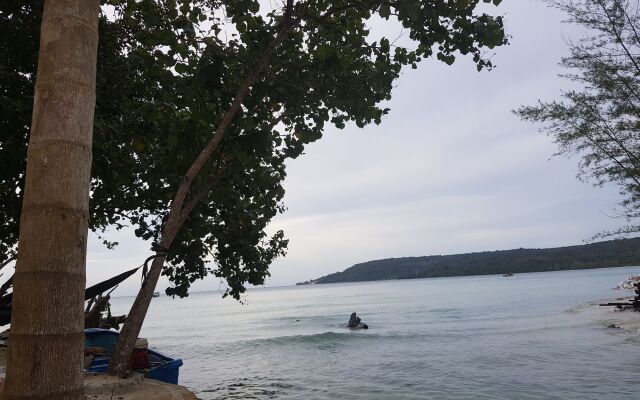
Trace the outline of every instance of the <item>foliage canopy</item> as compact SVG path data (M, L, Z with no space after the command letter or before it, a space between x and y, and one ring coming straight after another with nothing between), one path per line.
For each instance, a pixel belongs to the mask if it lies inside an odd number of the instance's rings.
M432 56L450 65L458 54L470 55L479 70L493 67L483 52L506 43L502 18L475 12L481 1L413 0L310 0L291 3L294 23L285 39L275 50L264 72L251 88L221 142L194 181L189 197L200 199L173 242L163 272L173 284L166 293L183 297L194 280L213 274L228 281L227 293L238 299L246 283L261 284L268 275L268 266L275 257L284 254L287 242L281 231L269 238L264 231L272 217L283 210L285 160L301 155L305 145L319 139L328 125L344 128L349 122L361 127L371 123L380 123L389 110L383 107L403 66L412 66ZM91 206L91 229L102 233L106 228L130 226L145 240L157 241L168 214L171 200L190 165L208 140L254 65L278 33L284 15L279 6L271 10L254 0L104 0L101 18ZM8 62L0 66L0 180L0 257L8 258L16 248L25 152L28 140L41 1L19 0L0 4L0 52ZM407 46L400 46L384 34L387 26L405 31Z

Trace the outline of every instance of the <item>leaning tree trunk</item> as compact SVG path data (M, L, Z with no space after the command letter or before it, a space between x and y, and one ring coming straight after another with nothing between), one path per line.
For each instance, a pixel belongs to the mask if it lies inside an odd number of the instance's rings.
M159 254L154 259L148 274L135 300L123 326L113 355L109 365L109 374L124 377L127 373L129 369L129 361L134 348L135 342L139 334L156 286L164 265L165 258L165 254ZM161 245L165 248L169 248L177 233L178 227L169 234L165 233Z
M293 5L294 0L287 0L283 21L277 34L264 50L234 96L232 103L225 113L216 128L211 139L201 151L183 178L173 199L167 219L162 230L160 245L162 252L157 252L147 276L131 308L118 340L115 351L109 365L109 374L122 377L126 375L129 365L129 361L146 315L156 286L164 265L166 255L182 226L194 208L211 189L210 185L215 183L216 179L193 194L191 198L186 199L195 178L217 148L222 140L229 126L240 109L243 101L249 94L252 86L261 77L277 47L283 42L294 24L292 17Z
M6 379L2 396L3 400L26 399L84 399L83 381L84 309L85 269L93 120L95 100L95 82L98 33L99 0L46 0L41 29L40 48L30 142L28 147L26 181L20 227L19 247L14 284L13 308L7 360Z

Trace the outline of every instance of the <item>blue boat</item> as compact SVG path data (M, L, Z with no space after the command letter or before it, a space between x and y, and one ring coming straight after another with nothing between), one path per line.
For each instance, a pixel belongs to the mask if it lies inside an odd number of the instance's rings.
M85 371L97 373L107 373L110 356L114 350L119 333L115 331L95 328L85 329L85 347L97 347L105 350L106 355L96 355L89 366ZM146 378L159 380L167 383L174 384L178 384L179 369L183 364L182 359L174 359L153 350L149 349L149 354L150 368L143 370Z

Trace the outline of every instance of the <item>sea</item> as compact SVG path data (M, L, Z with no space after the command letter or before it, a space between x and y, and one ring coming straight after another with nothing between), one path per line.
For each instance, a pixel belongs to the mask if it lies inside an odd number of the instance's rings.
M519 274L512 277L486 276L383 281L249 289L241 304L231 299L222 299L219 291L193 293L186 299L173 299L164 295L153 300L141 335L149 340L150 347L183 360L179 383L189 388L201 399L511 399L640 399L640 331L610 328L620 313L596 306L600 301L631 295L630 291L613 290L614 286L628 275L640 273L640 267L599 269ZM370 329L353 331L345 327L351 312L357 312ZM112 300L113 313L126 313L133 299L123 296Z

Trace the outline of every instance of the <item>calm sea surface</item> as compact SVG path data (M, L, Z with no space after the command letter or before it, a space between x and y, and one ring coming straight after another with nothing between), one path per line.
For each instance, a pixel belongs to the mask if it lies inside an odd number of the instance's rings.
M180 373L180 383L190 388L202 399L564 399L640 399L640 335L606 327L616 315L592 306L600 300L628 294L610 289L627 275L640 273L640 267L522 274L509 278L494 276L426 279L257 289L248 291L245 306L221 297L219 292L194 293L188 299L154 298L141 335L149 339L150 346L185 361ZM354 310L371 328L367 331L350 331L343 327ZM127 312L132 298L118 298L113 301L114 312Z

